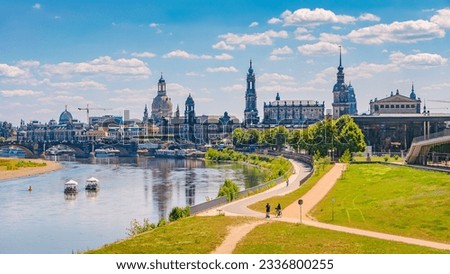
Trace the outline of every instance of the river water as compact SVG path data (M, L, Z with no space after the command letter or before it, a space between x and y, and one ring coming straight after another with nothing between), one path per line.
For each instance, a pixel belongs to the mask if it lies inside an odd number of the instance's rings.
M185 159L166 159L142 157L134 158L99 158L81 161L63 161L64 169L37 176L0 181L0 253L44 254L79 252L101 246L126 237L131 220L135 219L142 222L144 218L156 224L160 218L167 218L173 207L198 204L206 201L207 197L215 198L219 188L225 178L233 179L241 189L255 185L261 180L263 175L256 168L233 164L221 164L211 165L199 160ZM71 179L78 181L80 192L74 196L63 195L64 183ZM85 179L93 176L100 180L100 191L93 193L84 190ZM34 189L30 192L26 190L29 184Z

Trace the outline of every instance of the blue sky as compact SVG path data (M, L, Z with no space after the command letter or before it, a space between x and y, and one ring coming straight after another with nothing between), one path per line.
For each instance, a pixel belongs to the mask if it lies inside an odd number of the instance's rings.
M94 108L108 108L108 111L91 111L92 115L114 114L119 115L123 109L130 109L132 118L142 118L145 103L150 105L156 94L158 80L162 72L167 83L167 91L173 102L183 111L185 98L191 93L196 103L196 114L221 114L225 111L240 118L243 116L246 72L251 58L257 78L258 109L262 117L263 102L273 101L278 91L283 99L295 99L325 101L327 108L331 108L332 92L339 60L339 45L342 45L345 82L352 83L356 93L359 113L367 112L370 99L383 98L397 89L404 95L408 95L413 82L417 94L432 112L450 112L450 68L450 1L294 1L280 0L258 1L237 0L195 1L172 0L160 1L0 1L0 121L9 121L18 124L22 118L27 122L34 119L44 122L57 118L66 105L76 118L85 121L85 113L76 109L88 105Z

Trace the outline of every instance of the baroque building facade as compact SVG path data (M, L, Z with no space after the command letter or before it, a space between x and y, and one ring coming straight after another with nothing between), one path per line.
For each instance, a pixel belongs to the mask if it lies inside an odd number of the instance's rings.
M268 103L264 102L264 113L263 124L270 125L307 125L322 120L324 116L325 103L311 100L281 100L279 93L277 95L274 101Z
M414 85L412 85L411 90L409 97L400 94L398 88L395 94L392 91L390 96L379 100L376 98L370 101L370 115L391 114L417 114L421 112L421 102L420 98L417 98L414 89Z
M351 84L347 85L344 78L344 71L343 73L344 68L342 65L342 55L340 50L340 57L337 75L337 81L333 88L333 98L332 109L333 113L332 115L334 119L338 118L341 116L346 114L351 115L357 115L357 108L356 97L354 89Z

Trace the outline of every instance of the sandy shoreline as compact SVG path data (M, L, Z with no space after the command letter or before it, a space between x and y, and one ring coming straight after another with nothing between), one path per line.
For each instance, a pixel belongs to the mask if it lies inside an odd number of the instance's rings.
M39 159L23 159L26 161L38 162L42 163L43 162L47 163L47 165L43 167L36 167L22 168L18 170L4 171L0 171L0 181L3 180L23 177L32 176L40 174L42 174L54 171L62 168L64 166L63 165L57 162L50 161ZM4 159L11 159L9 158L1 158Z

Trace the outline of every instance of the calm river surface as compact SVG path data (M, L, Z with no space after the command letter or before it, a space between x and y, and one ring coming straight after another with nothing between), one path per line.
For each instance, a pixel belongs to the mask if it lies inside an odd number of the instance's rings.
M100 158L83 161L70 161L62 162L66 168L43 175L0 181L0 253L46 253L70 253L98 247L126 237L131 220L135 219L142 222L145 217L155 224L161 218L166 218L173 207L198 204L206 201L206 197L215 198L219 188L225 178L231 178L239 184L241 189L257 184L262 175L257 169L233 164L207 165L202 161L138 157L125 159L113 158ZM78 181L80 191L74 198L63 195L64 183L71 179ZM100 192L90 193L84 190L85 180L92 176L100 179ZM29 185L33 186L33 192L26 191Z

